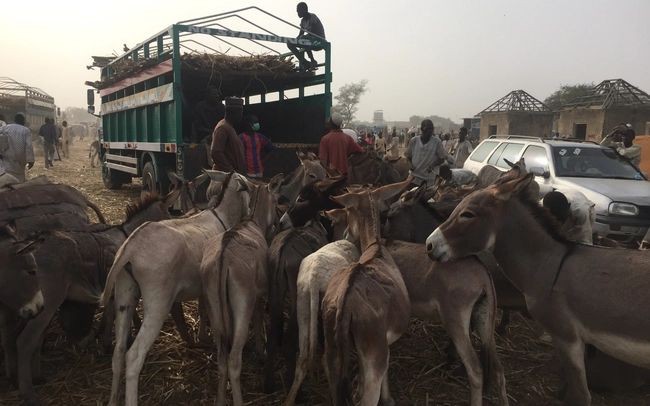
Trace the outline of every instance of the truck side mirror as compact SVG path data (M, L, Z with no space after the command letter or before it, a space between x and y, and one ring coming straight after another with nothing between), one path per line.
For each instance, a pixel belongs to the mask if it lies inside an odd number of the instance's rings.
M95 107L91 105L89 105L87 109L87 112L91 114L94 114L95 112Z
M87 89L87 102L88 106L94 106L94 89Z

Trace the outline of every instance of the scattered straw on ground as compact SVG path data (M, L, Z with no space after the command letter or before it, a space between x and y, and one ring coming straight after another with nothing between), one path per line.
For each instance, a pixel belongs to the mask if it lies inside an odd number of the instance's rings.
M444 349L449 341L441 326L414 319L408 332L391 349L390 382L393 395L400 405L467 405L469 397L467 380L458 363L451 366L445 364ZM211 405L215 403L217 382L216 354L206 350L188 348L178 335L172 323L168 321L148 356L140 378L140 405ZM58 325L55 321L47 332L43 355L43 368L47 383L36 389L46 405L105 405L110 394L111 376L111 357L102 353L97 345L83 350L75 349L62 339ZM533 323L515 315L507 337L497 337L498 350L506 372L508 391L512 405L558 405L554 395L559 388L558 367L550 345L538 339L540 334ZM32 171L33 175L45 173L53 180L68 183L77 187L100 206L110 222L120 222L125 204L139 195L138 186L129 186L119 191L108 191L102 187L99 169L90 169L87 159L87 145L74 145L72 160L56 161L54 169L46 172L40 160ZM280 372L276 377L285 387L270 396L261 392L262 364L252 350L252 345L245 350L242 377L245 403L249 405L280 405L290 383L283 381ZM329 405L325 376L318 364L305 383L306 405ZM605 395L593 394L593 405L650 405L650 390L644 389L623 394ZM5 379L0 379L0 406L18 404L18 393L10 387ZM197 327L195 302L185 306L190 325ZM489 404L494 404L495 398L493 393L489 398Z

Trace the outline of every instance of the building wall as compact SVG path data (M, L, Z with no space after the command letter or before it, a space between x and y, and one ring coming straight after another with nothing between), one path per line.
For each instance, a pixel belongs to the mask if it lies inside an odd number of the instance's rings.
M650 106L645 108L623 107L613 108L607 109L604 116L603 135L608 134L616 125L623 123L630 123L637 134L646 134L646 126L649 121L650 123Z
M489 133L489 127L495 125L497 126L497 135L505 135L510 134L509 129L509 121L508 112L495 112L493 113L485 113L481 115L480 124L480 139L482 140L488 137Z
M497 135L520 135L544 137L551 135L553 124L553 113L539 113L517 112L514 111L510 112L502 112L486 113L481 116L480 123L480 136L481 140L489 136L489 126L497 125Z
M543 113L509 112L509 133L513 135L520 135L542 137L542 138L551 136L553 125L553 112Z
M603 132L604 116L604 111L599 108L575 108L560 111L559 118L557 122L557 130L561 136L574 136L574 124L587 124L586 133L586 139L597 141L601 138Z

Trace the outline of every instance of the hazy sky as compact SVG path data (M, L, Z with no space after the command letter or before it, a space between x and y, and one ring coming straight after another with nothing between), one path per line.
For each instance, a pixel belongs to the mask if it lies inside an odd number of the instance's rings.
M362 98L357 119L371 120L373 110L383 109L386 120L406 120L411 115L437 114L457 120L475 114L511 90L521 88L542 100L561 85L615 78L623 78L650 93L650 0L473 0L406 0L398 1L376 0L309 0L310 11L320 16L333 49L334 92L344 83L368 79L370 91ZM121 54L122 44L134 45L175 22L255 4L297 24L295 1L281 0L253 1L216 0L111 0L107 2L62 0L56 1L33 0L28 1L3 1L0 28L0 74L43 89L54 96L59 106L85 106L85 80L98 80L99 72L86 70L91 55L110 55L115 51ZM283 35L296 36L293 28L278 28Z

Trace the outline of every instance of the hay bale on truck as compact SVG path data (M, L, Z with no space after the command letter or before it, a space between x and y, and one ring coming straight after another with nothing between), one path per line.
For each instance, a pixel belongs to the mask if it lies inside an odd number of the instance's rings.
M287 45L312 41L274 35L257 23L251 13L275 20L274 33L280 25L295 33L293 26L256 7L185 21L174 24L115 58L94 57L94 66L102 68L100 81L87 82L100 93L103 136L101 141L102 175L105 186L112 189L129 182L134 177L141 177L144 190L164 193L169 187L168 171L186 179L193 178L209 165L208 148L214 126L223 115L222 99L232 96L244 98L244 114L253 114L259 118L263 134L270 138L276 148L265 161L265 176L270 177L280 172L287 173L299 165L294 149L317 149L332 104L330 60L331 45L323 40L319 43L324 55L323 63L314 71L300 71L290 56ZM245 14L250 27L267 33L227 30L222 24L225 19ZM89 90L89 109L94 110L94 91Z

